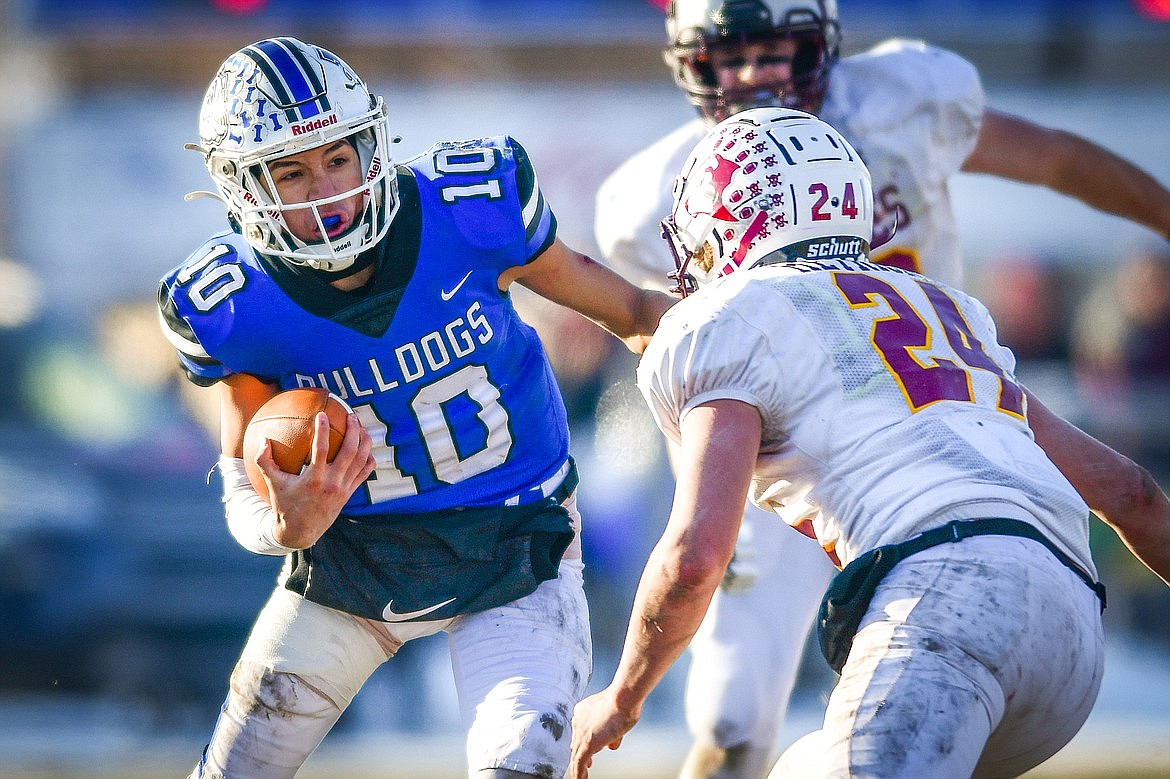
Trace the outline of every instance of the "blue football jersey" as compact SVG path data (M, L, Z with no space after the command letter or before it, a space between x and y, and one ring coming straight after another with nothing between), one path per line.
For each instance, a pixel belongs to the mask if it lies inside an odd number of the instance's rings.
M377 469L342 512L351 515L434 511L453 507L499 505L554 475L569 455L567 417L555 379L536 332L518 316L510 296L497 288L500 272L534 259L555 240L556 222L521 147L508 136L439 144L398 167L402 205L383 247L382 258L369 288L359 297L333 289L309 272L257 254L238 233L217 234L161 281L159 302L170 339L189 378L204 385L238 372L256 375L286 388L310 386L327 388L350 404L372 436Z

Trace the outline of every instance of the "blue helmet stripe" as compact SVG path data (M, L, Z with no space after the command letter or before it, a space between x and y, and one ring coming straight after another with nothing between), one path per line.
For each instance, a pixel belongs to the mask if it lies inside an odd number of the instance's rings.
M329 106L326 86L324 82L320 64L311 59L307 55L307 45L292 38L279 38L275 40L283 44L290 55L300 64L301 72L309 83L310 90L319 101L321 110L328 110Z
M285 111L288 121L299 121L315 116L328 108L328 100L323 87L311 64L301 57L292 55L297 50L281 39L268 39L248 47L244 50L263 72L277 93L272 96Z

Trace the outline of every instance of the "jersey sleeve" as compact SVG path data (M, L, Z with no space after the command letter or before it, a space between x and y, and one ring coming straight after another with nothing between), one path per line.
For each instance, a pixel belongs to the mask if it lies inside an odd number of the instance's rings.
M941 165L946 170L958 171L975 147L986 104L986 98L978 71L971 63L954 53L926 45L923 52L927 60L926 71L931 80L931 90L937 97L936 135L951 141L940 145Z
M210 386L224 378L231 373L222 363L209 355L203 347L194 331L188 322L179 312L175 296L177 270L160 281L157 297L161 326L165 337L176 350L180 366L189 381L199 386Z
M864 97L856 101L863 116L868 116L873 132L880 132L880 128L921 128L925 135L926 156L919 161L945 178L958 171L975 146L986 105L986 98L978 71L972 64L955 53L917 41L895 39L883 43L858 58L859 70L856 88ZM884 84L887 88L866 90L866 84Z
M264 370L272 367L271 357L275 355L271 339L281 332L263 290L276 285L262 273L253 250L237 232L225 231L213 236L161 279L157 293L157 302L163 333L177 353L180 365L189 380L200 386L208 386L234 373L247 372L269 382L276 380ZM251 325L240 326L242 320L251 320ZM251 297L259 290L259 298Z
M511 150L515 165L515 181L525 226L527 261L530 261L544 252L556 240L557 222L554 214L540 187L535 169L526 151L520 143L511 137L507 137L505 143Z
M434 207L448 210L454 227L469 246L494 251L506 251L505 267L526 264L544 252L557 238L557 220L539 185L535 169L525 148L509 135L440 142L416 157L401 163L414 172L424 191L423 200Z
M678 303L665 315L638 368L638 385L661 431L676 444L681 439L680 426L683 418L693 407L718 399L738 400L758 408L766 419L780 419L784 416L782 363L769 334L730 307L709 304L707 299L689 298Z

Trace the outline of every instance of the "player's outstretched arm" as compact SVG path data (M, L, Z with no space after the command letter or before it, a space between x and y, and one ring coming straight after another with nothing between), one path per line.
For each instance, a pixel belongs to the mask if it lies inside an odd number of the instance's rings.
M1078 200L1096 209L1119 216L1152 229L1162 236L1170 239L1170 191L1144 170L1102 146L1070 132L1044 127L1014 116L988 109L984 115L976 146L963 165L963 171L988 174L1026 183L1041 185Z
M570 776L579 779L587 778L593 755L607 747L615 750L640 718L645 699L690 642L702 620L732 556L760 440L761 422L757 408L741 402L723 399L696 406L682 419L682 437L674 502L666 529L649 557L638 588L622 654L612 683L605 689L577 703L573 717Z
M1170 586L1170 500L1147 470L1053 413L1029 392L1028 397L1028 419L1037 442L1078 491L1093 511L1115 530L1133 554Z
M527 264L509 269L500 277L499 286L504 290L512 281L517 281L543 297L580 313L622 340L632 352L639 354L643 352L665 311L677 301L665 293L634 286L620 275L588 257L571 249L557 239L547 250Z

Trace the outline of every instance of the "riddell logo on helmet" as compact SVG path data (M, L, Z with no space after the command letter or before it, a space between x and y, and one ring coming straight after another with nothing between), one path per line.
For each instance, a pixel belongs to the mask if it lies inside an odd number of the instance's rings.
M260 203L251 192L243 189L243 198L246 203L256 206L260 206ZM267 210L266 212L269 217L276 219L280 219L281 215L280 211L272 210Z
M381 173L382 165L380 158L376 156L372 159L368 174L366 177L366 182L373 181Z
M296 136L321 129L337 123L338 119L337 115L334 113L327 116L307 121L300 124L291 126L292 135Z

